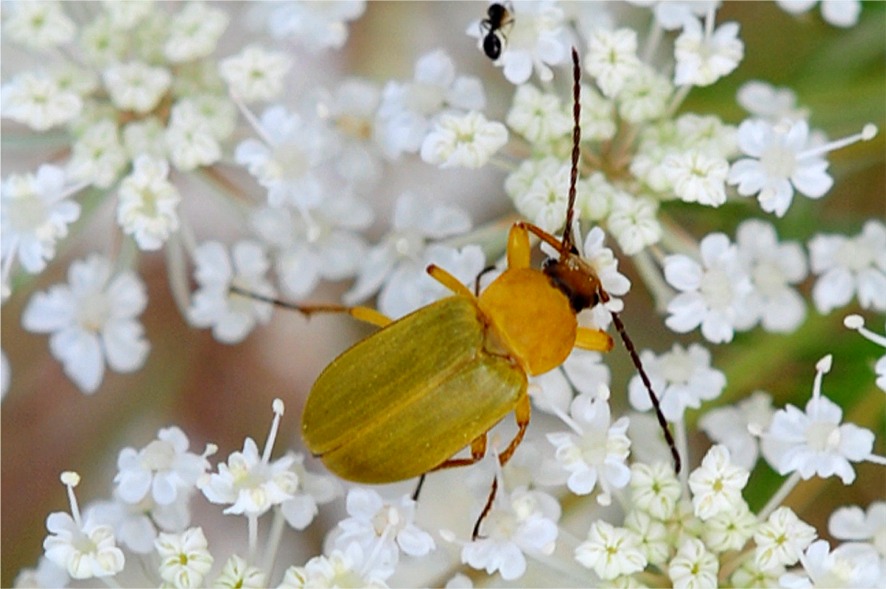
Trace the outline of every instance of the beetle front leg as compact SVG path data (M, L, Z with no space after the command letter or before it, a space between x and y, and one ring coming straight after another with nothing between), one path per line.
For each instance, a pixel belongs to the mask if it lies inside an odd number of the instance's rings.
M579 326L577 329L575 347L585 350L607 352L611 350L613 346L613 340L611 336L602 330L593 329Z

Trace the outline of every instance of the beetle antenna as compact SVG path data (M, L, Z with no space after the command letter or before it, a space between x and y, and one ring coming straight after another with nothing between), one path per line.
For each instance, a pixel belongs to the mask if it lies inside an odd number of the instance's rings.
M578 50L573 46L572 51L573 73L573 116L574 120L573 135L573 145L571 157L571 169L567 208L565 224L560 252L561 260L570 253L574 245L574 239L572 231L572 225L577 188L578 168L580 153L580 141L581 137L580 118L581 107L580 102L580 85L581 71Z
M681 469L681 459L674 440L660 406L659 400L652 387L651 382L643 367L638 354L631 339L628 335L624 325L618 313L610 311L614 323L618 332L647 391L655 412L659 424L663 432L666 441L673 457L675 473L679 473Z

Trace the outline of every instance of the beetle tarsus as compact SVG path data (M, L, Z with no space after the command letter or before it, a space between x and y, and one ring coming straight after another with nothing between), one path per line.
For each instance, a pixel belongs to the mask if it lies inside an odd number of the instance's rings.
M488 498L482 511L475 523L472 533L472 542L485 537L480 535L480 527L482 523L488 515L491 510L497 492L498 484L497 476L493 480Z

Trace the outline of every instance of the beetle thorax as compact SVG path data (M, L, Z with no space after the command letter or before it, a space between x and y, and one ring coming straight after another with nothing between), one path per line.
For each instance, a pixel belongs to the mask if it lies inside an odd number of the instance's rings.
M577 321L568 299L559 289L554 287L550 278L540 271L526 268L505 270L480 296L479 305L487 325L487 348L490 352L509 356L530 375L541 374L562 364L573 348L576 336Z

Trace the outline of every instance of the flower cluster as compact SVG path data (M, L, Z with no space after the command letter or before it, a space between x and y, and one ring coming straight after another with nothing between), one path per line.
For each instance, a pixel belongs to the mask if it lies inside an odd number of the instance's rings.
M108 371L130 374L143 368L159 347L151 332L147 270L162 253L168 289L186 325L234 345L271 320L277 297L312 310L345 310L337 303L312 307L302 302L333 282L345 305L368 304L395 321L453 292L427 273L434 264L478 294L507 267L507 230L517 215L550 235L567 233L602 287L595 305L577 315L581 333L608 338L632 291L656 304L665 352L626 346L640 371L630 380L612 372L601 353L575 349L560 367L525 380L534 415L525 440L500 460L515 432L509 418L485 434L486 457L470 469L433 473L424 487L344 485L278 434L287 425L279 398L264 446L249 436L214 464L215 443L195 453L183 428L166 426L144 445L120 450L110 491L81 509L75 492L82 475L64 472L70 511L49 514L40 562L18 574L17 587L84 585L283 587L532 585L716 587L877 587L886 584L886 497L835 509L824 531L790 495L816 478L846 487L886 464L872 426L886 390L886 356L846 358L847 345L886 347L886 223L879 217L829 214L847 162L878 134L875 124L855 118L842 138L828 138L820 110L802 105L795 90L755 79L733 84L748 51L741 26L718 1L581 3L535 0L500 3L506 17L494 31L479 20L489 7L479 2L452 30L461 46L417 53L381 76L342 74L347 59L363 52L368 26L345 54L351 32L381 11L410 9L361 1L256 3L15 1L2 8L3 47L17 52L0 82L6 172L0 183L0 270L3 303L21 304L23 329L48 336L48 348L68 379L84 394L100 391ZM812 385L787 386L793 366L765 392L752 377L763 361L781 372L787 351L820 339L830 353L817 362ZM858 1L821 1L821 17L841 36L867 24ZM2 393L23 399L18 350L0 363ZM676 474L652 405L669 425L684 469ZM472 220L482 199L503 218L476 228ZM783 19L809 10L815 2L778 0ZM818 326L842 319L845 342L829 341ZM491 64L481 50L488 35L496 35L502 50ZM572 90L571 48L580 56L581 89ZM755 347L758 336L767 338L751 363L732 353ZM574 116L580 126L580 153L573 177ZM480 68L464 62L476 42ZM483 180L461 201L452 193ZM409 25L396 42L419 37Z

